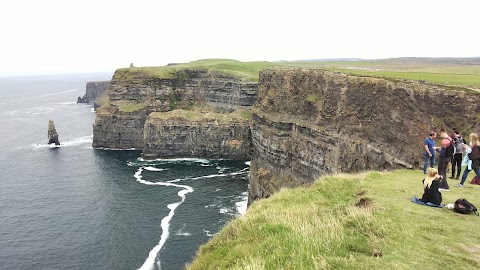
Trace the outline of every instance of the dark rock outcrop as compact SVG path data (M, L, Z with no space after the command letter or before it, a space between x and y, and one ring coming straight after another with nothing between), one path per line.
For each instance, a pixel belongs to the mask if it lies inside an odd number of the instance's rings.
M53 143L56 145L60 145L58 138L58 135L53 121L51 120L49 120L48 129L48 144L52 144Z
M157 112L150 114L147 119L144 130L144 138L145 144L143 153L144 157L154 158L159 157L165 158L176 157L199 157L213 159L226 158L230 159L245 160L249 159L251 155L251 144L249 120L242 117L242 112L236 112L228 114L210 113L199 113L180 110L164 113Z
M92 104L96 102L97 102L98 98L108 90L110 83L110 81L93 81L91 82L87 82L86 87L86 92L84 96L82 97L78 97L77 102L78 103L85 103Z
M114 73L109 89L109 105L99 108L93 130L93 147L100 148L131 149L130 148L144 149L146 155L194 157L202 153L202 157L249 158L250 146L245 145L245 138L249 137L249 124L244 122L230 125L220 125L210 118L197 122L190 123L186 118L176 122L171 119L156 123L153 119L159 120L158 114L149 117L152 113L169 111L181 109L191 110L200 107L208 107L210 112L227 113L242 109L247 109L255 102L256 92L256 83L243 80L231 75L215 72L205 69L183 69L162 77L150 74L139 69L120 69ZM193 146L190 142L203 143L207 150L200 152L196 150L188 150L169 153L173 143L180 143L180 137L185 137L185 131L192 135L184 143ZM236 135L232 137L232 142L226 141L224 152L215 154L214 151L222 149L214 140L218 139L224 142L222 132ZM227 150L229 145L237 141L241 141L241 147L247 146L248 150L243 149L238 151ZM153 142L154 138L163 141L160 143ZM147 116L150 120L146 126ZM213 144L206 146L207 142ZM199 137L195 138L198 133Z
M430 85L369 77L362 77L318 70L288 69L290 70L268 70L261 72L258 90L258 97L254 107L252 130L253 150L250 175L250 202L255 199L269 196L283 187L290 187L310 183L322 175L334 173L401 168L419 168L423 161L423 140L431 129L443 127L469 127L477 121L475 113L480 111L480 95L443 89Z

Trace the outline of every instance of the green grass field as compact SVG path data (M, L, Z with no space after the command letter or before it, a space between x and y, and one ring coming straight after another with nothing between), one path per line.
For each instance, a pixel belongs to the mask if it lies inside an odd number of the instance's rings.
M436 84L443 84L455 86L474 88L480 88L480 60L471 62L467 61L461 61L434 59L416 58L401 58L397 59L350 61L321 61L299 62L290 62L284 63L286 66L299 67L320 68L352 74L366 75L390 78L398 78L410 80L424 80Z
M287 67L308 68L316 68L337 71L345 73L365 75L392 78L400 78L410 80L424 80L436 84L444 84L459 87L480 88L480 60L471 62L435 59L434 60L421 58L417 59L404 58L394 59L351 61L316 61L294 62L243 62L235 60L225 59L205 59L171 66L153 67L140 67L119 69L117 76L123 76L127 78L133 73L141 73L160 78L175 78L175 72L182 69L193 68L207 69L212 72L225 73L245 80L254 82L258 81L258 75L261 70L267 68L283 68Z
M433 208L415 204L410 201L413 196L421 197L423 192L421 180L425 177L420 170L402 170L393 172L372 172L354 175L325 176L310 187L283 190L268 199L260 200L253 203L245 215L234 220L206 244L199 249L197 256L187 269L349 269L480 269L480 235L478 231L480 217L473 215L460 215L448 209ZM443 203L452 203L459 198L465 198L480 207L480 186L466 184L465 188L454 188L458 180L448 180L452 190L443 194ZM471 172L469 179L474 176Z
M258 81L258 75L261 69L267 68L272 66L275 64L268 62L243 62L235 60L225 59L205 59L187 63L169 66L151 67L144 67L124 68L118 70L122 76L129 77L128 73L143 73L154 77L171 79L176 77L175 72L184 69L192 68L203 69L207 69L212 72L222 73L238 77L238 78L254 82Z

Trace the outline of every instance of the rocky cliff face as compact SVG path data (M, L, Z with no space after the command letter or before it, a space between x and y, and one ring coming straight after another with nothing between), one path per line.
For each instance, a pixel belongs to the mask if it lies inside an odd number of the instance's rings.
M93 142L92 146L96 148L123 149L143 149L144 142L143 141L143 131L144 125L148 112L143 110L132 112L123 112L112 106L108 108L101 108L97 110L97 114L95 122L93 126Z
M322 174L400 168L418 168L423 160L423 140L431 129L442 127L462 127L473 128L480 119L476 113L480 111L480 96L463 92L446 90L429 85L396 81L378 78L354 76L324 71L294 69L296 70L269 70L261 72L258 90L258 97L254 109L252 129L253 150L250 179L250 200L269 196L281 188L310 183Z
M98 110L94 128L94 147L125 149L135 148L144 150L144 157L191 157L247 159L251 156L250 186L250 201L269 196L283 187L291 187L308 184L323 174L401 168L419 168L423 161L423 140L430 130L459 127L466 134L480 129L480 95L438 87L433 85L369 77L364 77L317 70L288 69L261 71L258 85L233 76L205 69L184 68L171 72L133 68L116 71L109 87L109 103ZM253 104L252 114L241 110Z
M177 119L159 117L166 112L183 109L190 110L197 107L209 107L211 112L226 113L249 107L255 102L256 94L256 83L242 80L234 76L205 69L182 69L170 73L160 74L134 68L117 70L112 79L109 89L109 104L99 109L93 129L94 136L93 147L124 149L136 148L143 149L148 156L177 157L207 157L238 158L247 159L250 155L249 125L245 122L221 124L211 117L191 122L187 118ZM230 140L222 133L232 135ZM185 145L185 149L180 148Z
M240 107L249 107L255 102L256 94L256 87L257 83L240 80L234 76L210 71L207 69L185 69L177 71L171 74L167 74L161 77L155 74L150 74L144 71L132 69L116 70L112 80L109 95L109 99L113 102L123 100L146 101L156 101L155 107L159 107L165 111L201 102L209 105L220 111L231 111ZM170 106L173 102L175 106Z
M84 96L78 98L77 103L87 103L91 104L97 101L98 98L109 89L110 81L94 81L92 82L87 82L86 87L86 92Z
M191 157L200 157L212 159L226 158L231 159L246 160L250 158L251 154L251 148L250 127L248 119L246 119L238 112L228 114L210 113L199 113L180 110L164 113L157 112L149 114L144 127L144 157L150 158Z

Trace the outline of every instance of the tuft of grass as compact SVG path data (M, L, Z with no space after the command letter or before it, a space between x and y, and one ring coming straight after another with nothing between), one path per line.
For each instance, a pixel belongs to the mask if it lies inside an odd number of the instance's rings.
M119 111L124 112L133 112L141 110L145 108L145 104L143 103L139 103L134 101L130 101L123 100L119 101L118 101L114 104L118 106Z
M232 124L237 123L241 124L250 122L251 117L251 113L247 111L243 110L237 110L233 112L229 113L217 113L209 111L201 111L189 110L177 109L172 111L164 112L154 112L149 115L149 119L157 119L165 121L187 120L191 122L205 122L221 124Z
M257 201L252 204L245 215L232 221L205 245L201 246L193 262L186 269L453 269L480 269L480 235L474 233L480 218L474 215L461 215L447 209L433 208L416 204L410 201L413 196L421 196L423 192L422 180L424 176L421 171L402 170L393 172L372 172L353 175L339 175L323 177L308 188L284 189L270 198ZM478 186L467 185L461 189L454 188L455 180L450 180L451 191L443 194L443 203L452 203L459 198L466 198L476 205L480 205Z
M98 97L96 101L99 106L102 106L108 103L109 101L108 93L106 92L105 92L100 96Z
M313 103L317 102L318 98L315 94L311 94L307 96L306 101L310 103Z

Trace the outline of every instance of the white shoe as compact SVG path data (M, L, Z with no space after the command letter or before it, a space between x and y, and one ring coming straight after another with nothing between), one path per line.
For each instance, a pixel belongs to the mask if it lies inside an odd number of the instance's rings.
M448 189L438 188L439 193L440 192L445 191L451 191Z

